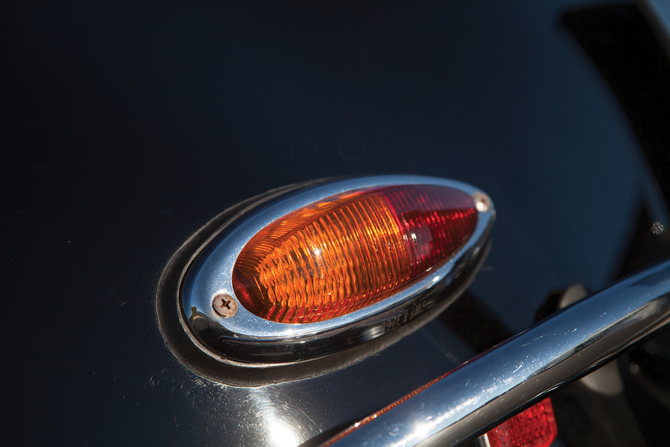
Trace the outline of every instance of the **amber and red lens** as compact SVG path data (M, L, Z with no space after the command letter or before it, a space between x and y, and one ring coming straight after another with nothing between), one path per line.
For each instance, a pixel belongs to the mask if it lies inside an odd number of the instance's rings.
M477 221L477 212L473 198L464 192L449 187L426 185L411 185L353 191L328 198L297 210L270 224L255 235L241 251L233 269L233 286L240 303L251 312L265 319L286 323L308 323L326 320L352 312L378 302L420 278L455 254L473 234Z
M551 402L548 398L519 414L511 418L502 424L486 433L490 447L547 447L553 442L557 435L557 427Z

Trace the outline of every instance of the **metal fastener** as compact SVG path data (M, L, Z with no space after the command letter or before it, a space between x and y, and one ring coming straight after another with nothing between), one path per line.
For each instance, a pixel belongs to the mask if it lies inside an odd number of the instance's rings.
M478 211L483 212L488 212L491 207L491 202L488 196L482 192L476 191L478 192L473 193L473 198L476 207Z
M213 308L216 313L221 316L225 318L231 317L235 315L237 310L237 304L234 298L227 294L221 293L214 296L212 303Z

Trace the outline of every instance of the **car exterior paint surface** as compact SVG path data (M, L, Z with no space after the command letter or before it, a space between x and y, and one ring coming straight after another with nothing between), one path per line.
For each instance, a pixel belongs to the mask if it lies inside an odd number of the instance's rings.
M269 381L261 386L234 386L208 379L183 366L166 346L156 320L156 286L167 261L192 234L225 209L273 188L328 177L396 173L450 178L474 185L491 195L498 213L490 255L469 290L511 335L530 326L550 290L579 282L596 291L617 278L644 208L653 221L666 222L667 208L632 128L608 85L560 19L567 12L592 6L582 1L516 2L434 2L415 4L396 2L195 2L134 2L4 3L1 17L4 55L1 111L6 124L2 133L7 287L3 316L3 427L11 445L255 445L292 446L322 440L470 359L480 351L463 340L444 315L378 353L334 371L295 381Z

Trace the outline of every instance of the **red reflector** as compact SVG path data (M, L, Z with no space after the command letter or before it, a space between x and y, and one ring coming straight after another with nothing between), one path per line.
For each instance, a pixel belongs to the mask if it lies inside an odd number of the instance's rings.
M232 278L235 294L246 309L262 318L285 323L306 323L322 321L350 313L378 302L424 276L429 271L455 254L473 234L477 221L477 211L473 198L464 192L443 186L417 185L353 191L328 198L297 210L270 224L255 235L240 252L233 270Z
M553 442L557 435L557 427L551 402L549 398L543 401L515 416L505 422L487 433L488 440L491 447L547 447Z

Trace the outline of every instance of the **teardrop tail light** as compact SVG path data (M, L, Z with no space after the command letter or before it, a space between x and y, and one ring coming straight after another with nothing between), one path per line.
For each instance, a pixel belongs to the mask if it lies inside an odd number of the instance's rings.
M263 318L284 323L307 323L328 320L374 304L416 280L453 255L471 237L477 222L477 210L472 196L455 189L430 185L413 185L385 188L371 188L336 195L299 209L268 225L250 239L239 255L233 270L233 290L246 309Z
M393 334L404 334L417 328L447 306L469 283L483 261L495 214L491 199L476 188L459 182L435 178L407 176L383 176L324 182L291 188L288 192L272 193L252 202L220 224L190 258L180 275L179 303L181 324L196 347L219 361L254 367L302 362L327 356Z

